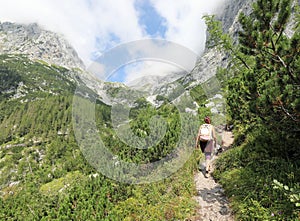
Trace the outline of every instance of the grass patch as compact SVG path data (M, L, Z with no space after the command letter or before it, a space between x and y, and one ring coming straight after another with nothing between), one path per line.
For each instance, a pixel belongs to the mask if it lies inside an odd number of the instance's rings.
M237 220L300 220L300 207L296 206L296 202L290 199L296 194L288 194L284 191L277 188L275 184L277 179L281 183L288 185L285 187L294 187L300 180L299 176L300 172L299 166L294 162L262 152L258 143L254 144L250 139L240 146L223 153L216 164L216 168L214 175L222 185L230 201ZM298 190L293 189L294 192L300 191Z
M188 163L175 174L161 182L154 183L135 186L133 192L132 196L124 201L119 202L110 212L110 217L116 217L120 220L184 220L196 215L197 202L192 199L195 194L195 186L193 174L197 166L197 162L199 157L199 152L195 152Z
M50 195L55 195L62 191L63 191L70 186L75 183L79 180L81 180L85 178L79 171L73 171L75 172L70 172L65 175L65 176L54 180L41 186L40 188L40 192L43 194Z

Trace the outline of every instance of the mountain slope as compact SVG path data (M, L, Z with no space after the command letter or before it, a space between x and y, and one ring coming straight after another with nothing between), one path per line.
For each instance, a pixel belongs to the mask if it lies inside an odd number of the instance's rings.
M42 29L38 24L19 24L7 22L0 23L0 54L21 55L31 60L31 62L39 62L52 67L66 68L65 73L69 75L76 81L81 81L98 94L104 103L111 104L113 101L113 97L106 93L108 89L119 88L124 88L124 85L117 83L106 83L98 79L94 75L87 71L85 66L81 59L78 57L77 53L71 45L66 41L64 37L56 33Z
M130 123L137 138L151 132L150 118L160 114L168 125L165 137L152 148L145 150L131 147L120 140L111 124L111 107L103 103L98 95L86 86L80 77L81 71L76 71L42 61L33 61L25 55L3 54L0 58L0 162L0 219L34 220L49 219L97 220L101 219L120 220L136 216L143 220L152 219L161 220L165 217L183 219L191 215L194 211L190 209L193 202L191 198L193 178L189 176L184 179L178 179L185 174L190 174L196 161L192 160L175 175L163 181L147 185L136 186L120 183L107 178L92 167L83 154L76 140L72 120L72 112L75 90L80 85L88 94L99 98L96 102L96 124L107 147L121 159L131 162L152 162L160 159L170 153L177 144L180 125L178 119L178 112L172 104L166 104L158 111L145 101L141 100L136 102L136 106L130 115ZM115 96L120 88L105 82L104 88L111 97ZM186 130L186 137L193 136L193 130ZM166 208L163 212L158 208ZM179 205L173 208L175 202ZM196 125L197 121L191 120Z

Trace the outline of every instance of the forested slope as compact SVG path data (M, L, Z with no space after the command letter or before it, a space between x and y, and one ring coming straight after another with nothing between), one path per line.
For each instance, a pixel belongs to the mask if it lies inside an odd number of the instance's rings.
M165 220L182 219L193 216L196 212L196 205L192 198L194 191L193 172L196 166L196 159L193 154L187 163L175 174L161 181L148 184L132 185L115 181L104 176L87 161L78 145L74 132L72 120L72 111L75 91L79 85L87 92L98 98L90 89L86 87L77 76L76 72L40 61L33 61L21 55L0 55L0 62L0 170L0 220L7 220L123 220ZM189 119L189 115L183 116L179 111L180 107L165 99L164 104L157 108L153 107L143 98L136 101L135 106L130 112L130 126L134 134L138 137L147 137L151 132L150 119L159 115L164 121L166 128L165 136L149 149L137 149L121 141L115 133L111 120L111 107L96 99L95 106L95 118L100 137L110 151L118 156L118 160L142 164L154 162L164 158L174 150L182 133L193 145L186 144L186 148L193 148L196 129L181 131L184 118L192 128L198 127L199 120ZM201 116L208 112L202 107ZM193 97L204 96L195 92Z

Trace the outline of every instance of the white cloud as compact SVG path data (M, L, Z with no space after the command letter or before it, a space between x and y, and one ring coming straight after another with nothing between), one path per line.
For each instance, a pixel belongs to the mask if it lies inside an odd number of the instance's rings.
M125 67L125 71L126 75L125 83L128 84L132 83L135 80L142 77L151 76L165 76L171 73L177 73L185 70L183 70L177 66L167 62L156 60L158 61L153 61L137 62L129 65Z
M127 76L124 82L129 82L133 80L142 76L153 75L158 75L163 76L174 72L191 71L195 64L197 57L196 53L190 49L174 42L159 40L154 41L149 39L136 42L133 46L127 48L132 59L143 60L145 62L138 62L138 65L129 65L126 69Z
M184 0L186 1L178 0L150 0L154 6L161 16L165 18L167 23L166 25L168 28L166 34L166 39L176 42L185 46L199 54L203 51L206 38L205 31L206 33L206 27L204 21L202 20L202 16L209 13L213 13L213 11L225 0Z
M135 41L119 45L104 53L98 58L96 63L101 65L96 65L93 67L100 67L99 70L94 68L92 69L94 74L101 78L103 80L108 79L112 76L116 78L125 72L126 76L122 78L127 82L132 80L149 74L154 75L165 75L170 73L186 71L190 71L194 66L198 56L195 52L179 44L165 40L143 39L144 40Z

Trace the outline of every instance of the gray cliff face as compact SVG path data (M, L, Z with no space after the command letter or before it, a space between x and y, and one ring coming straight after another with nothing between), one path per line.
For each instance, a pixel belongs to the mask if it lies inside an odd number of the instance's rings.
M255 0L226 0L224 6L219 15L217 15L218 19L222 22L223 26L223 30L228 33L229 32L230 34L230 32L234 35L233 31L234 33L233 27L236 31L238 27L236 26L237 22L238 15L241 11L245 13L245 14L249 14L251 10L251 6L254 1Z
M65 67L69 69L76 68L85 69L84 64L78 56L76 52L66 40L61 36L55 33L41 29L37 24L32 24L26 25L7 22L1 23L0 21L0 53L17 54L25 54L31 59L36 59L46 61L47 63Z
M209 79L215 75L218 67L226 68L228 62L228 58L226 54L219 51L215 48L210 48L206 47L204 54L200 57L196 64L194 68L189 75L186 76L183 82L187 83L192 81L193 82L191 86L200 84L204 82ZM240 27L237 21L240 12L247 14L249 14L251 10L251 5L255 0L227 0L224 7L221 12L217 17L222 22L223 26L223 30L228 33L236 39L237 37L237 33Z

